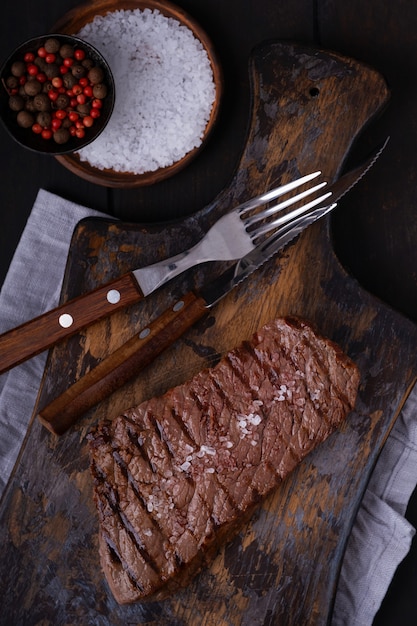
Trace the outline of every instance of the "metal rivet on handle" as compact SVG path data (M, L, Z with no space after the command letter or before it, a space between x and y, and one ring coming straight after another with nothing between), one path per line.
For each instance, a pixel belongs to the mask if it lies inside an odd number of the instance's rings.
M178 311L182 309L184 305L184 301L178 301L173 307L173 311L177 312Z
M108 291L107 295L107 299L110 304L115 304L119 302L121 297L121 295L119 291L114 289L112 289Z
M146 328L142 330L139 335L139 338L142 339L146 338L150 333L150 328Z
M61 327L65 328L69 328L73 323L73 317L69 314L62 314L59 318L59 320L58 320Z

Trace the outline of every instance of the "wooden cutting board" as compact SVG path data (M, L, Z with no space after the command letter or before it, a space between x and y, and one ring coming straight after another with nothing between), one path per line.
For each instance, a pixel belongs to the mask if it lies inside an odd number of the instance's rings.
M317 224L233 292L150 367L80 420L76 427L58 439L33 419L22 452L0 507L2 623L25 624L176 625L302 625L325 624L329 618L346 541L375 461L416 376L417 327L364 291L339 265L332 248L328 221ZM218 355L242 342L266 321L289 313L311 321L321 333L334 340L358 363L362 377L356 411L350 415L344 427L314 452L264 504L242 532L221 550L213 564L202 572L187 589L162 602L119 607L110 594L100 569L97 547L98 524L92 494L86 438L90 426L100 418L111 417L143 399L162 392L216 361ZM248 135L236 175L229 186L211 204L180 223L154 228L97 219L83 220L74 233L62 298L68 299L126 271L174 253L196 241L214 220L236 203L264 191L278 181L320 168L329 181L337 177L356 136L385 105L389 97L384 79L371 68L335 54L289 43L269 42L255 50L250 61L253 103ZM143 302L100 323L55 348L50 355L39 399L40 408L165 308L170 299L183 290L198 286L221 270L221 264L212 264L190 271Z

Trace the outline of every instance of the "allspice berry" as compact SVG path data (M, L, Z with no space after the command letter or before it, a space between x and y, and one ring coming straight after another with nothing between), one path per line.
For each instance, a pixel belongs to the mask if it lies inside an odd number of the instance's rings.
M26 129L32 127L34 123L34 118L32 114L27 111L21 110L17 115L17 122L19 126Z
M101 67L96 66L89 70L89 71L87 76L91 83L96 84L101 83L104 79L104 72Z
M9 101L9 106L12 111L21 111L24 107L25 104L24 99L19 95L18 94L10 96Z
M11 90L20 88L19 87L19 81L17 77L13 76L9 76L6 80L6 84L7 88Z
M56 108L59 109L65 109L69 106L70 102L70 98L65 94L60 94L57 98L55 102Z
M58 144L65 144L70 138L70 132L65 128L61 128L54 132L53 137L54 141Z
M24 62L22 61L15 61L12 65L11 67L11 71L12 75L18 77L18 78L24 75L26 71L26 66Z
M63 77L63 82L66 89L71 89L76 83L77 85L77 79L69 72L67 72Z
M64 59L67 58L73 57L74 53L74 47L69 44L63 44L60 48L59 52L61 57Z
M34 104L34 99L32 98L30 98L25 100L25 110L29 111L27 112L35 113L37 110Z
M47 95L44 93L35 96L33 100L34 106L37 111L49 111L51 107L51 102Z
M78 64L74 64L71 68L71 72L72 74L77 80L84 77L85 76L87 71L82 65Z
M37 114L36 119L37 123L43 128L47 128L50 126L52 118L51 113L50 113L46 111L42 111Z
M89 115L90 111L90 107L86 104L78 104L76 108L77 112L81 114L82 115Z
M44 45L45 49L48 53L57 53L60 49L60 43L57 39L53 38L48 38Z
M93 86L93 94L95 98L99 99L103 99L106 97L107 93L107 88L105 84L101 83L100 83Z
M38 94L42 91L42 85L38 80L34 79L33 80L29 80L25 83L24 87L25 93L29 96L34 96Z
M87 57L81 61L81 65L86 68L87 72L88 71L93 68L95 64L93 60L91 58Z
M45 69L45 74L49 80L50 79L60 76L60 72L59 67L58 65L54 63L49 63Z

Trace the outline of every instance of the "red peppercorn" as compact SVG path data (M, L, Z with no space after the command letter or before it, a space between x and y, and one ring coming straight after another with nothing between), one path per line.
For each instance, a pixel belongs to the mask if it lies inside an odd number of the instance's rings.
M92 116L88 115L83 118L83 122L84 126L88 128L92 126L94 124L94 120Z
M48 96L51 101L53 102L57 99L59 94L58 91L54 90L55 89L50 89L48 92Z
M81 85L84 89L89 83L89 81L87 77L83 77L79 79L79 85Z
M47 54L45 47L44 48L43 46L38 49L37 53L40 58L45 58Z
M27 81L26 76L22 76L20 77L19 78L19 84L23 86L26 82Z
M86 96L82 93L78 95L76 99L78 104L85 104L87 99L86 100Z
M99 99L93 99L91 104L93 108L100 109L102 108L103 104L101 100Z
M51 64L55 63L56 57L56 55L52 53L48 53L45 57L45 59L46 63Z
M43 72L39 72L36 76L36 78L39 82L43 84L44 83L47 81L47 77Z
M74 108L76 107L78 103L77 98L71 98L70 101L70 106Z
M51 129L42 129L41 135L43 139L51 139L52 135L52 133Z
M68 115L70 121L74 122L79 119L79 114L77 112L73 111L71 111Z
M58 88L62 87L63 83L62 78L60 77L53 77L51 81L53 86L58 89Z
M51 124L52 130L54 131L58 130L61 126L62 125L62 121L60 119L56 118L53 118Z
M68 130L69 130L70 134L70 135L74 137L76 133L76 129L75 126L70 126Z
M35 59L35 55L32 53L31 52L27 52L24 56L24 61L28 63L33 63L33 62Z
M101 114L100 110L96 108L92 108L90 112L90 116L94 119L100 118Z
M88 85L83 89L83 93L87 98L91 98L93 95L93 88L89 85Z
M61 75L63 75L67 73L68 71L68 66L67 68L64 64L60 65L59 70Z
M77 128L75 132L76 137L79 138L84 138L85 136L85 132L84 128Z
M32 127L32 131L36 134L41 134L43 129L41 125L37 123L34 123Z
M27 73L31 76L35 76L39 73L39 69L37 65L29 63L27 67Z
M60 120L64 119L67 115L67 113L66 111L62 109L58 109L55 113L56 118L60 119Z
M78 84L77 84L73 86L72 90L74 95L76 96L82 93L82 87Z
M84 50L80 49L76 49L74 52L74 55L75 59L79 61L84 59L86 55L85 54Z

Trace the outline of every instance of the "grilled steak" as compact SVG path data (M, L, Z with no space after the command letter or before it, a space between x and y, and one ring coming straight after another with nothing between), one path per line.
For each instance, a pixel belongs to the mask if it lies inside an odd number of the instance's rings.
M161 397L152 398L113 420L100 423L89 438L92 474L100 525L100 553L101 563L112 592L119 603L127 603L149 598L159 599L186 583L213 556L221 543L235 533L261 500L278 485L301 460L339 425L354 406L359 380L358 370L349 358L333 343L317 335L308 324L293 318L277 320L265 326L248 342L224 356L215 367L202 371L186 383L172 389Z

